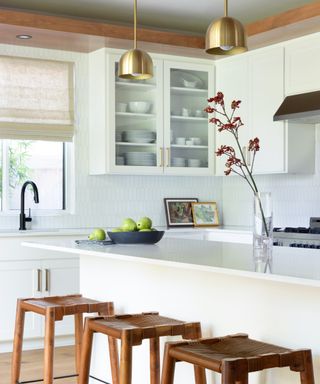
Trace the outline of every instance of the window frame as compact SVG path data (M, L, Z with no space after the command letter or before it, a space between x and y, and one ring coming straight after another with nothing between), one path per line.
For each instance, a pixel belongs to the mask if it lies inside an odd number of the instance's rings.
M72 192L74 189L74 176L73 168L74 163L73 159L74 151L74 146L72 142L60 142L63 146L63 152L62 163L63 167L62 178L62 209L38 209L32 211L32 216L62 216L74 213L74 193ZM17 209L9 209L8 196L9 183L8 160L9 153L8 148L8 142L3 138L0 142L2 149L2 182L3 190L1 198L0 213L0 217L10 216L19 216L21 210ZM39 190L40 199L41 197L41 191Z

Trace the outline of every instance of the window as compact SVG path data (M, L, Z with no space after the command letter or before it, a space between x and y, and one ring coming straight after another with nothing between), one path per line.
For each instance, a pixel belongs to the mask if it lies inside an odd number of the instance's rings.
M35 182L39 191L39 204L35 204L33 200L33 193L26 191L25 197L26 207L32 207L33 210L39 209L44 210L65 210L65 144L60 142L23 140L0 140L0 192L1 210L4 211L20 210L20 199L21 187L26 180L31 180Z
M34 204L33 193L26 191L25 198L25 207L41 210L65 210L65 171L65 158L66 142L72 142L74 133L74 63L61 61L5 56L0 56L0 199L0 211L6 212L20 209L20 203L21 187L25 181L31 180L36 183L39 193L39 204Z

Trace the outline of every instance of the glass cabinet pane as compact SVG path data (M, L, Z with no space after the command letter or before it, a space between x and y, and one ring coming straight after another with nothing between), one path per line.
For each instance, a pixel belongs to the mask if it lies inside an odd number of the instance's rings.
M204 71L170 68L170 131L170 167L208 168L208 121L207 114L203 111L207 104L208 92L208 72Z
M156 100L157 80L157 66L154 67L154 77L148 80L132 80L122 79L117 76L118 62L115 62L115 71L116 75L115 80L115 143L116 147L115 156L115 166L150 167L157 167L157 115L158 113Z

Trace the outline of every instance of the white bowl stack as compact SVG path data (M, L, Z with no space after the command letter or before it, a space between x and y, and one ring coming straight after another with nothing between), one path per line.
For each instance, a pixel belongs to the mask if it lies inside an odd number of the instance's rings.
M128 152L124 154L125 160L126 165L135 166L156 166L156 155L155 153L147 152Z
M177 157L173 157L172 160L172 166L177 167L185 167L186 165L186 159L184 158Z
M125 142L138 143L151 143L155 141L156 137L156 133L152 131L142 130L129 130L123 132L123 139Z

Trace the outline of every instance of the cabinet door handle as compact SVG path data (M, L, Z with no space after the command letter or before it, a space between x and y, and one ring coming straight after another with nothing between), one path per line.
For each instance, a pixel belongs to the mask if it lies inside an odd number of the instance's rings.
M37 269L37 292L41 292L42 290L42 271L41 269Z
M48 292L50 291L50 271L49 269L45 269L45 291Z
M169 167L170 165L170 148L166 148L167 152L167 162L166 166Z
M163 167L163 149L164 148L160 147L160 165L158 166Z

